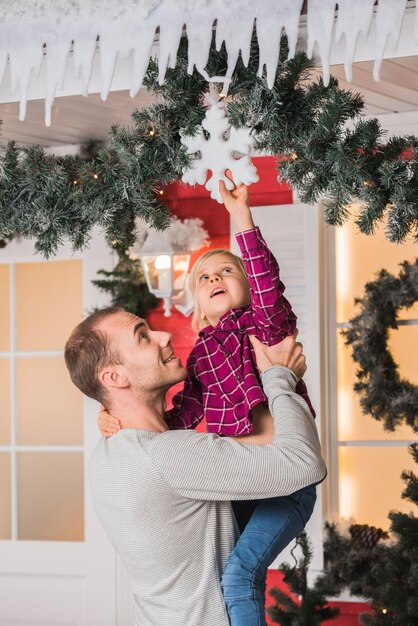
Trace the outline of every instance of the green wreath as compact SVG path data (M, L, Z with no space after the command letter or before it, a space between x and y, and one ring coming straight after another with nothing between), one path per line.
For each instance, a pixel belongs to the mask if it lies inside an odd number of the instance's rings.
M360 313L350 321L350 328L343 332L346 345L352 345L352 358L359 366L356 373L358 380L353 389L361 395L360 401L363 412L382 422L385 430L392 431L403 422L418 432L418 387L399 376L398 368L388 348L389 328L398 329L397 315L400 309L411 307L418 299L418 258L412 263L404 261L398 278L383 270L379 272L377 280L366 284L364 298L354 300L361 308Z

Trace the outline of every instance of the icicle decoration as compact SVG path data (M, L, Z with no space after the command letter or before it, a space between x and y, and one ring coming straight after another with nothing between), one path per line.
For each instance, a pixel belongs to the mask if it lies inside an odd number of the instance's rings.
M360 34L366 39L368 35L373 15L373 9L375 0L339 0L338 11L338 21L336 27L336 42L338 43L343 35L345 38L345 75L349 83L352 79L352 66L358 37Z
M97 46L100 54L101 96L105 100L111 88L116 58L132 55L133 61L130 93L132 97L140 90L158 28L159 34L158 54L160 70L159 81L164 82L166 70L175 66L178 46L184 27L188 37L188 64L190 73L195 68L209 80L214 78L205 73L213 29L216 22L216 40L218 49L224 41L229 56L224 88L225 92L239 56L247 63L254 24L260 48L260 75L265 71L269 88L273 86L277 65L281 34L286 33L289 42L290 56L294 56L299 32L299 22L304 0L137 0L10 0L0 5L0 81L2 81L9 60L11 86L20 98L20 119L24 120L32 75L42 72L44 83L45 121L48 126L51 121L51 110L56 94L63 86L66 73L72 71L80 81L80 93L87 96ZM339 0L336 13L336 0L309 0L307 16L307 54L317 53L323 67L324 82L328 84L331 46L334 30L337 41L344 37L346 50L345 59L346 78L351 81L352 66L358 35L367 36L374 10L376 14L376 57L374 76L378 81L385 48L389 38L397 45L408 0L380 0L375 8L373 0ZM68 53L72 47L72 67L67 68ZM418 21L416 17L415 31L418 44Z

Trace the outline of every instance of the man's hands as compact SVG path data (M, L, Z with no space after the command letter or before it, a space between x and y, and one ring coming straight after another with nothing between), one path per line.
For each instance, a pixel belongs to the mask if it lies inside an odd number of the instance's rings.
M300 342L296 342L298 331L296 330L294 336L289 336L279 343L272 346L265 345L254 336L249 336L254 349L256 358L257 366L260 372L262 372L275 365L279 365L287 367L293 371L298 379L302 378L305 373L307 368L305 355L303 353L303 346Z
M101 433L103 437L110 437L119 431L121 427L120 421L108 413L102 404L99 414L98 419L98 426Z
M243 184L234 187L233 191L228 191L224 182L222 179L219 183L219 189L225 206L227 210L231 215L233 219L238 232L245 230L250 230L254 228L251 212L249 206L249 194L247 186ZM225 175L233 182L232 175L230 170L226 170Z

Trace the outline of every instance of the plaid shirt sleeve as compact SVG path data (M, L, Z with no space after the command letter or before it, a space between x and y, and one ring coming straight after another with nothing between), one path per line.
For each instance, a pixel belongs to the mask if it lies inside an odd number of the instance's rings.
M170 430L185 429L194 429L202 420L204 416L202 397L202 388L201 384L196 377L196 355L194 349L189 356L186 365L188 377L184 384L184 388L173 397L173 408L165 412L165 420Z
M296 326L296 317L287 299L283 295L285 287L280 278L278 263L265 242L258 227L254 229L237 233L236 237L246 269L251 291L251 305L254 324L259 330L260 339L268 342L274 338L281 340L293 332Z

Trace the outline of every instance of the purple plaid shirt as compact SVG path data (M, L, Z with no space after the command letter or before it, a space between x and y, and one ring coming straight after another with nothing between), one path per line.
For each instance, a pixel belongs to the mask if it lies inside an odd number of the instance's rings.
M285 288L279 277L279 268L276 260L268 248L258 228L236 234L250 285L251 304L230 310L221 317L216 327L208 326L201 330L196 344L187 361L188 378L182 390L173 397L173 408L166 412L166 421L171 429L194 429L205 416L208 432L232 436L248 434L252 431L251 408L267 400L261 385L249 336L254 333L265 344L272 345L279 342L294 331L296 324L296 317L283 294ZM304 381L299 380L296 390L307 402L313 415L315 416Z

